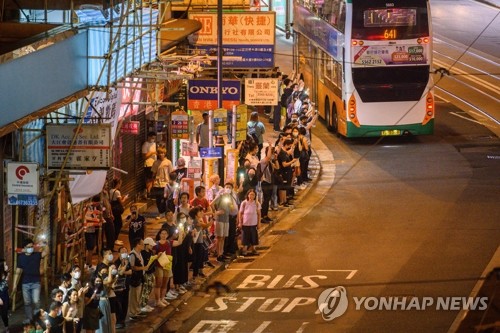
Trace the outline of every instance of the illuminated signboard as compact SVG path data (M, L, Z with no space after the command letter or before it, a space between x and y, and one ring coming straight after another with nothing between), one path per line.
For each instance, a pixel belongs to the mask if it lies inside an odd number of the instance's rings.
M275 12L241 12L239 13L223 13L223 34L224 56L227 57L223 62L223 66L235 68L252 68L256 67L265 68L270 68L274 67L275 34ZM189 37L191 43L197 47L194 53L205 55L210 55L217 51L217 13L194 12L189 14L190 19L198 20L202 25L202 29Z

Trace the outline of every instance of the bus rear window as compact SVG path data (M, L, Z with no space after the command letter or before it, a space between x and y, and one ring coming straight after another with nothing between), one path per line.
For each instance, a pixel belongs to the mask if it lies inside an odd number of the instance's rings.
M399 66L397 67L354 68L353 67L352 72L353 83L363 102L377 102L406 101L410 100L415 101L419 100L423 94L429 80L429 66Z

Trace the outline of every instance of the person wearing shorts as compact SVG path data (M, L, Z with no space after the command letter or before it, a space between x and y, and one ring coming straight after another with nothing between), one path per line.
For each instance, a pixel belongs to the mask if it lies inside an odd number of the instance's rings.
M225 183L224 190L219 193L216 198L212 201L211 206L217 217L217 220L215 228L215 233L217 240L217 261L222 262L226 259L223 257L225 239L229 234L229 223L236 220L237 224L238 206L237 194L233 190L233 183L229 181Z

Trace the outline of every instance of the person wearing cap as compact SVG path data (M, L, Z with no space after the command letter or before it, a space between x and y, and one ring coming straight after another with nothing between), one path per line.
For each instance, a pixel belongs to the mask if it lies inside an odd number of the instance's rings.
M151 265L149 269L146 271L144 273L143 287L141 293L140 307L142 312L150 312L154 310L154 307L150 306L148 302L150 295L153 290L155 283L155 274L154 276L155 269L155 265ZM156 245L154 240L150 237L147 237L144 241L144 250L141 251L141 253L145 263L149 263L152 257L155 260L153 256L153 247Z
M203 122L197 125L196 132L196 141L198 145L198 148L205 148L209 147L209 116L208 112L204 112L202 115L203 119Z

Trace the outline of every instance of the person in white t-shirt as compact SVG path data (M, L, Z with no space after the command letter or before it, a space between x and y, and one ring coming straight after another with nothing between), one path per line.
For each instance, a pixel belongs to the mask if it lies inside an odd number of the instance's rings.
M152 171L154 180L153 181L152 194L155 198L158 211L160 215L157 218L159 219L165 216L166 207L164 194L165 186L170 182L169 174L174 171L173 165L170 160L166 158L166 149L163 147L158 147L158 159L154 163L151 170Z
M156 138L156 132L149 132L148 134L147 141L144 142L142 146L142 151L144 162L144 171L146 187L146 196L149 197L150 193L153 183L154 178L151 169L153 165L157 158L157 148L155 140Z

